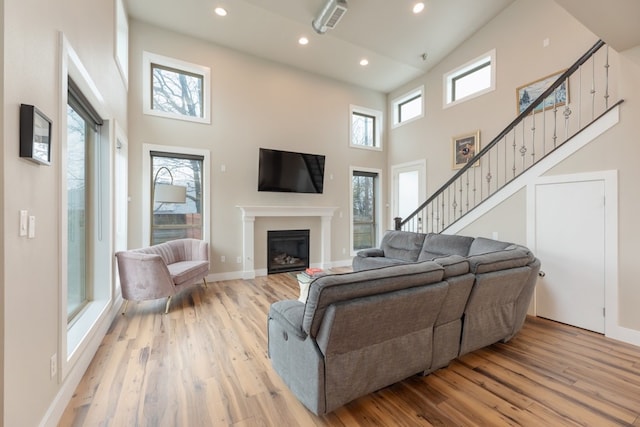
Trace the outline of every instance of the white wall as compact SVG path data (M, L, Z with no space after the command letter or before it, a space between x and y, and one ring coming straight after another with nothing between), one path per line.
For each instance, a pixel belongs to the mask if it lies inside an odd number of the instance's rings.
M481 142L487 143L515 117L515 88L568 67L599 38L551 0L530 1L519 0L465 42L426 75L390 93L390 100L418 84L425 84L427 109L425 118L391 131L389 135L389 165L424 156L427 160L429 193L433 192L453 175L450 165L450 136L481 129ZM611 104L620 97L626 99L621 108L620 123L547 174L563 174L615 169L619 170L619 302L619 326L640 332L640 313L637 309L637 303L640 299L640 288L637 284L640 268L635 260L640 226L636 218L640 205L640 196L637 190L640 174L635 162L640 153L639 135L640 125L636 118L640 116L640 84L637 78L640 71L635 54L636 48L620 53L610 50L612 93ZM497 90L449 109L442 109L442 74L493 48L497 49ZM523 189L491 212L464 229L461 233L491 237L494 231L503 239L526 244L526 199ZM549 38L549 47L543 47L544 38Z
M143 214L142 208L148 201L142 199L142 186L150 181L141 174L141 148L144 143L205 149L211 152L211 188L210 192L212 273L219 278L241 271L242 265L236 263L237 256L242 256L242 227L241 212L236 205L330 206L339 208L332 221L332 261L349 260L349 165L382 169L386 163L386 152L349 148L349 104L385 111L386 101L384 94L360 88L280 65L133 20L131 24L130 67L129 154L130 168L129 243L131 247L143 246L141 227ZM199 124L144 115L141 102L141 71L143 50L197 64L210 67L212 84L212 124ZM325 186L323 195L263 193L257 191L258 147L326 154ZM283 228L280 220L258 219L256 225L256 269L266 269L265 230ZM311 263L320 261L319 241L311 242ZM313 235L320 221L308 223ZM225 256L227 263L220 263L220 256ZM298 226L308 227L296 220Z
M3 368L0 369L0 384L5 384L4 366L5 366L5 318L4 314L5 298L5 244L0 245L0 364ZM0 149L0 171L4 171L0 175L0 235L5 236L7 231L5 225L5 186L6 180L4 172L5 170L5 158L4 149ZM0 99L4 99L4 80L5 70L4 64L5 40L4 31L0 31L0 79L3 83L0 87ZM0 105L0 129L5 129L5 102ZM4 387L0 387L0 414L4 415ZM3 420L4 416L0 416L0 425L4 425ZM1 5L4 19L4 0ZM3 141L5 139L3 134Z
M35 426L41 422L68 378L77 373L75 365L70 367L69 377L50 378L50 357L57 353L61 362L67 350L59 348L61 335L67 332L60 329L61 310L58 302L62 291L60 257L61 223L60 184L62 171L60 166L61 118L60 98L61 76L60 31L64 32L103 96L110 116L105 119L115 119L124 130L127 123L127 99L126 90L114 61L114 0L97 0L89 2L81 0L52 1L48 0L4 0L4 62L3 89L4 93L2 166L3 242L2 278L4 291L0 318L4 320L3 355L3 423L7 426ZM19 107L21 103L37 105L53 122L53 153L51 166L40 166L19 158L18 142L19 128ZM36 237L32 239L18 236L18 212L24 208L36 217Z

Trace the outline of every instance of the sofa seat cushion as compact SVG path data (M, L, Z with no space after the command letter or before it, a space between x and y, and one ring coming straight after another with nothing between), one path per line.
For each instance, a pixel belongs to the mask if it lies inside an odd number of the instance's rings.
M439 257L451 255L458 255L464 257L468 255L469 249L474 239L471 237L464 236L430 233L426 235L422 249L419 254L417 260L422 261L432 260Z
M352 263L354 271L359 271L384 267L396 265L406 264L411 262L398 259L383 257L354 257Z
M167 267L176 286L177 285L190 284L197 280L198 280L207 275L209 268L209 261L180 261L170 264L168 264Z

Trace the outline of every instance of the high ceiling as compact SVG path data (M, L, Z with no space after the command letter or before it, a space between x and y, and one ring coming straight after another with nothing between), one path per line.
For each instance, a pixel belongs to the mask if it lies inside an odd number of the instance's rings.
M426 72L471 35L511 4L515 0L425 0L425 10L418 14L411 13L416 0L348 0L348 9L335 28L321 35L315 32L311 24L327 0L125 0L125 6L131 18L157 25L174 31L210 41L236 50L343 81L386 93ZM213 9L220 6L229 11L226 17L217 16ZM304 35L310 40L307 46L298 45L298 39ZM359 64L364 57L370 62L366 67Z

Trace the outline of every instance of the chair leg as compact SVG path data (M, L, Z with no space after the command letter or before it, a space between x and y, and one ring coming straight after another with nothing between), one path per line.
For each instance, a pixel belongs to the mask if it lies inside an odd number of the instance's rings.
M208 284L206 280L206 277L203 278L204 286L206 288L208 288Z
M172 297L173 296L169 296L168 298L167 296L167 300L165 310L165 314L168 314L170 304Z
M122 314L124 316L126 312L128 306L129 300L123 300L125 301L124 304Z

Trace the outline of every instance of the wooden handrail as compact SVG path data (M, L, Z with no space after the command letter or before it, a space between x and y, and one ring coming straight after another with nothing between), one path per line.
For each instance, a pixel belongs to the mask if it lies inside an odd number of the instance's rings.
M483 148L443 185L434 193L412 213L406 219L394 218L394 225L396 230L400 230L404 225L418 215L427 206L441 195L455 182L479 161L510 132L528 116L550 95L559 87L601 48L605 45L605 41L599 40L588 50L579 59L557 78L555 82L550 86L539 96L507 126L488 144Z

